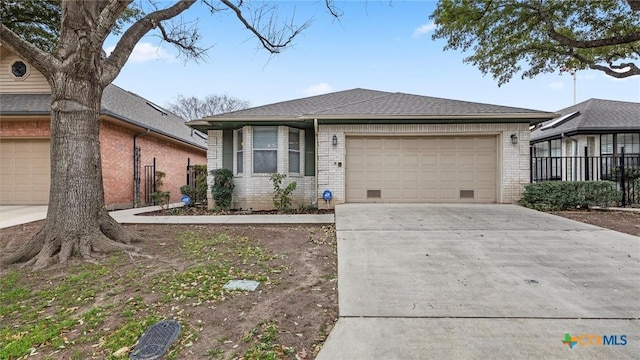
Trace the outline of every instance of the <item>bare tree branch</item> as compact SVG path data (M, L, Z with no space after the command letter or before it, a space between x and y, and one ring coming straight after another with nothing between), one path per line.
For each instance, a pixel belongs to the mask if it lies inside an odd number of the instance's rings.
M91 41L95 51L99 51L102 50L102 45L107 36L109 35L123 11L134 1L132 0L110 0L101 11L96 29L92 32Z
M236 16L245 27L256 36L264 48L273 54L280 53L285 47L289 46L295 37L305 29L310 26L311 22L308 21L299 26L292 25L293 23L280 30L276 30L275 20L272 16L266 28L260 29L256 28L257 24L251 24L244 15L240 7L242 3L238 6L234 5L230 0L221 0L222 3L235 12ZM264 8L261 8L258 12L255 21L258 25L265 14ZM285 34L285 30L289 30L289 35Z
M51 73L52 69L60 65L56 58L55 58L50 54L40 49L28 42L24 40L4 25L5 24L0 23L0 37L2 40L3 46L7 46L14 52L25 59L37 68L47 79Z
M180 0L173 5L167 8L150 13L134 23L132 26L128 28L118 42L113 51L104 63L104 71L101 77L101 83L105 86L110 83L115 79L126 62L129 56L140 39L152 29L158 26L162 21L170 19L180 14L192 6L197 0Z

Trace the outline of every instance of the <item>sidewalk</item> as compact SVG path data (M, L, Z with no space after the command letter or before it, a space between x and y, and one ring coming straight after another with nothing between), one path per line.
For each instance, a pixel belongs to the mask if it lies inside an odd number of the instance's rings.
M109 213L117 222L125 224L240 224L334 224L334 214L284 215L211 215L189 216L139 216L139 214L161 210L160 205L122 210L113 211ZM0 229L41 220L46 219L47 209L47 205L43 206L0 206ZM169 204L169 208L182 207L182 203Z
M120 223L127 224L330 224L334 223L334 214L317 214L279 215L205 215L183 216L137 216L137 214L161 210L160 206L152 206L150 207L138 208L116 211L110 213L113 218ZM182 203L170 204L170 208L181 207Z

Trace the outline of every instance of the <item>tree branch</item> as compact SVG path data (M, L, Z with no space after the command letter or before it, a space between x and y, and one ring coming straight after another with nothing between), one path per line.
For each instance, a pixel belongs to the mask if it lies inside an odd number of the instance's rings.
M109 0L106 6L101 10L96 28L91 35L91 43L94 47L94 51L102 51L102 45L116 23L122 13L134 0Z
M552 22L547 11L539 6L538 11L547 29L547 33L552 39L557 41L561 45L576 48L585 49L617 45L629 44L640 40L640 32L633 32L629 34L616 36L612 37L588 40L581 40L573 39L558 32Z
M291 25L287 27L292 31L287 37L282 32L270 31L266 31L266 34L263 34L263 31L256 29L256 27L247 21L240 8L232 3L228 0L221 0L228 8L235 12L236 16L245 27L256 36L264 48L273 54L280 53L282 49L286 48L292 42L294 38L310 25L310 22L308 21L298 27ZM269 25L273 25L273 20L272 18ZM261 16L258 17L258 21L261 17Z
M51 75L53 69L62 65L52 55L40 49L28 42L24 40L4 25L5 24L0 23L0 39L2 39L2 44L23 58L31 64L47 78Z
M159 25L161 21L170 19L178 15L192 6L197 0L180 0L173 5L167 8L150 13L134 23L131 27L128 28L118 42L115 48L108 58L104 62L104 70L101 79L101 83L105 86L113 81L117 76L129 57L135 46L141 38L151 30Z

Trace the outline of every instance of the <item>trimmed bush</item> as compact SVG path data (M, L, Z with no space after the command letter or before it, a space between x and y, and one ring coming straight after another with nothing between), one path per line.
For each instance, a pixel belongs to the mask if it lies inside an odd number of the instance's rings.
M526 207L542 211L566 210L580 208L587 208L595 206L608 206L619 201L622 196L616 187L616 183L609 181L581 181L575 182L553 181L530 184L526 186L520 204Z
M218 210L227 210L230 208L232 201L232 196L234 187L233 176L233 172L228 169L217 169L210 172L214 177L214 183L212 189L212 195L215 202L215 208Z

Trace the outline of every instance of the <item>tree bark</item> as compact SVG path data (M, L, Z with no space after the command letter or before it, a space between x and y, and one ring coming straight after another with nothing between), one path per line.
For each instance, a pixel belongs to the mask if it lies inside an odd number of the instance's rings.
M111 218L104 206L104 195L100 157L99 124L100 107L103 90L98 79L80 78L68 72L57 72L50 81L52 86L51 139L51 181L48 214L43 229L10 258L3 260L4 264L27 261L35 258L34 269L43 268L50 264L56 254L62 264L72 256L78 255L86 259L94 257L95 253L104 253L119 250L135 249L130 244L136 237ZM90 73L77 69L75 73L85 74Z

